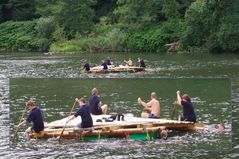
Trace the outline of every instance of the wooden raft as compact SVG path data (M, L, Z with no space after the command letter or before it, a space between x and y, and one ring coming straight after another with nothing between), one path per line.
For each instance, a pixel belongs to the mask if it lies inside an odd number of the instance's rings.
M95 67L91 68L88 72L87 70L87 73L113 73L128 72L130 73L137 72L145 71L145 68L141 67L133 66L119 66L117 67L110 67L106 70L102 70L104 69L100 67Z
M167 130L190 131L195 131L195 125L193 122L181 121L162 119L156 119L140 118L134 117L126 118L125 121L102 122L97 122L95 121L101 117L106 117L109 115L101 115L97 116L93 116L93 121L94 127L90 128L83 128L85 129L77 128L75 125L80 122L79 119L81 118L76 118L76 120L71 123L67 124L66 128L62 135L63 138L71 139L79 137L94 137L95 139L99 139L103 136L107 138L114 137L122 137L126 138L132 134L139 135L146 134L146 136L150 136L147 134L153 134L154 137L150 137L155 139L155 135L156 135L162 132L162 130ZM31 136L33 138L52 138L59 137L62 131L64 125L67 118L65 118L58 121L53 122L45 125L45 130L39 133L36 133Z

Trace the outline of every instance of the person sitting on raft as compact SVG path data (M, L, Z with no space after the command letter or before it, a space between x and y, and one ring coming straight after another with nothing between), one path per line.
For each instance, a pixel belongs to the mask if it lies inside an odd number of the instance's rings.
M103 70L107 70L108 68L107 62L103 62L101 66L103 66Z
M111 62L109 57L107 57L107 60L106 58L105 62L107 65L112 65L114 63Z
M127 66L132 66L133 64L132 60L131 59L130 57L127 62L125 59L124 62L125 62Z
M143 112L141 115L141 117L146 118L159 118L160 114L160 104L158 100L157 99L156 93L154 92L152 92L151 95L151 101L150 101L147 103L145 103L139 96L138 101L138 103L142 105L143 107L144 105L144 109L148 111L150 113Z
M145 68L146 66L144 60L142 58L138 58L138 63L141 65L139 66Z
M176 92L177 96L177 101L175 102L179 105L182 105L183 107L183 117L181 117L181 121L187 121L196 122L196 116L194 110L194 108L191 102L191 99L189 95L185 94L181 97L180 95L180 91L178 91Z
M28 119L22 119L22 122L16 127L20 128L20 127L28 122L28 123L32 122L33 124L33 126L27 129L26 128L25 135L26 140L30 140L30 135L33 133L39 133L44 130L44 123L42 113L39 107L36 106L34 101L33 100L29 100L26 104L28 109L30 110L30 112L27 118Z
M67 123L72 120L76 118L77 116L81 116L81 121L83 121L76 126L80 128L85 128L92 127L93 125L93 121L90 113L89 106L87 106L84 98L79 98L81 99L76 98L75 101L79 103L80 109L72 116L68 119Z
M84 64L83 68L85 71L89 71L90 70L90 66L87 60L85 60L85 64Z
M102 105L102 101L101 103L100 99L98 95L98 91L97 88L93 88L92 91L92 95L89 101L90 113L94 115L99 115L108 113L107 112L107 105Z

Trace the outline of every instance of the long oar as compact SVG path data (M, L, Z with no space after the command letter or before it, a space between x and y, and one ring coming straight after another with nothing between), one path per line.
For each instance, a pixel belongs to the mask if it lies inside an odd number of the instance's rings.
M59 143L60 141L60 140L66 127L67 124L67 120L66 122L61 133L59 139ZM76 101L75 101L69 114L68 118L68 120L71 115L73 110L76 103Z
M27 108L27 104L26 103L25 109L24 109L21 117L19 121L18 125L21 123L22 119L23 118ZM19 131L19 127L18 126L12 138L12 142L14 142L16 138L17 132Z
M175 104L174 102L173 112L172 110L171 118L173 121L173 117L174 118L177 106L176 102Z

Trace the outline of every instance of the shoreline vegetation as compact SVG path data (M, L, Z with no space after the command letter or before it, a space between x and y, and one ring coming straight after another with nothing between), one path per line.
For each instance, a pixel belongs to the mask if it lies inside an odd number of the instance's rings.
M0 51L34 51L54 53L87 53L110 52L166 52L170 53L175 52L179 53L216 52L239 52L239 0L224 1L212 0L145 0L132 1L118 0L91 0L85 1L77 0L61 1L43 0L6 0L0 3Z

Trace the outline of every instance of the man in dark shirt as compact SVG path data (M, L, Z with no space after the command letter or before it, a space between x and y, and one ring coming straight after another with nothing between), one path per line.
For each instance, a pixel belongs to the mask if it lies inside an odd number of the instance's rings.
M81 99L76 98L75 100L79 103L80 108L72 117L68 119L67 123L71 120L72 120L78 116L81 116L81 123L77 126L80 128L85 128L92 127L93 125L93 121L90 113L89 106L87 106L84 98L79 98Z
M25 134L26 140L30 140L30 135L34 132L38 133L42 131L43 129L44 131L44 125L42 113L40 109L40 108L35 106L35 102L32 100L31 100L26 103L28 108L30 111L29 115L28 115L27 119L22 119L22 122L17 126L18 128L23 125L27 123L28 121L29 123L32 122L33 124L33 126L32 127L27 129L25 132Z
M84 71L89 71L90 70L90 66L88 62L86 60L84 65L83 68L84 69L86 70Z
M105 61L107 65L112 65L112 64L109 57L107 57L107 59Z
M144 60L142 58L138 58L138 63L139 61L140 67L141 67L145 68L146 66Z
M103 68L103 70L107 70L108 68L107 62L103 62L102 64Z
M99 98L98 94L98 90L95 88L93 88L92 91L92 95L89 101L89 105L91 114L95 115L106 114L107 112L107 105L102 105L102 104Z
M194 111L194 108L191 102L191 98L188 96L190 95L184 94L181 99L180 92L181 91L177 91L177 104L182 105L183 107L183 117L180 119L183 121L189 121L196 122L196 115Z

